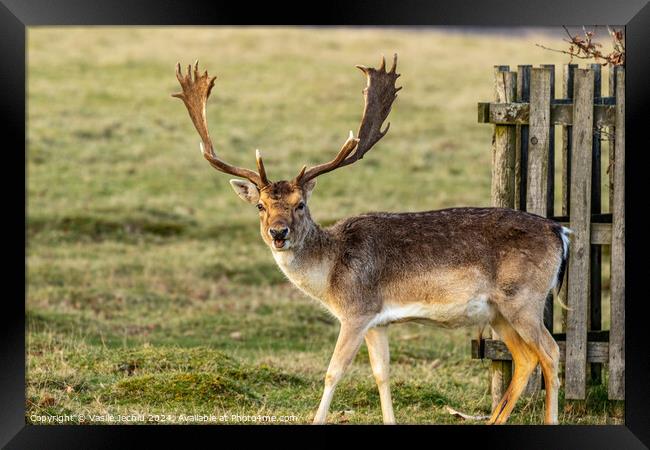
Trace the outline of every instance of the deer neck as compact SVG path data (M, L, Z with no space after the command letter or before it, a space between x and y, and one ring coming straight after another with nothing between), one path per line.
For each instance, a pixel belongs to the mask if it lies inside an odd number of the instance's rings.
M305 238L301 244L287 251L272 251L276 263L291 282L308 295L325 303L329 282L329 278L334 259L332 255L335 243L333 237L314 222L310 222Z

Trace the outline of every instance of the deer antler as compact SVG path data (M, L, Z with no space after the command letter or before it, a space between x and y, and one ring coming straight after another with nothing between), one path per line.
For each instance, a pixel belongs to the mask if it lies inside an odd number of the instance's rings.
M199 75L197 59L192 70L192 66L188 65L186 75L182 75L180 63L176 65L176 76L182 88L182 92L171 95L180 99L184 102L193 123L202 141L200 145L203 156L215 169L228 174L247 179L260 188L269 184L259 150L256 153L258 173L248 169L230 165L216 156L208 130L206 114L206 105L216 78L209 76L207 70Z
M389 122L382 132L381 127L389 114L397 93L402 87L395 88L395 81L401 75L396 73L397 55L395 53L391 69L387 73L385 57L382 57L380 68L369 68L360 65L356 66L367 76L367 85L363 91L365 102L365 106L358 133L358 138L354 138L352 132L337 155L332 161L309 168L304 167L294 181L298 184L306 182L320 175L355 162L363 157L388 131L390 124Z

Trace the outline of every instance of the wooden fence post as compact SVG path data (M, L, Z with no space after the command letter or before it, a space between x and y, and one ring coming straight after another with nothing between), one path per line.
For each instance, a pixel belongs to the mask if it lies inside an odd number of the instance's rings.
M516 130L515 126L504 125L506 126L495 125L493 139L491 200L493 206L513 208L515 203L515 158ZM494 70L495 80L495 102L506 103L516 101L517 73L509 71L509 66L495 66ZM491 366L491 383L492 409L494 409L510 383L512 372L512 361L492 361ZM497 335L492 329L492 339L498 339Z
M547 189L547 205L545 214L546 218L555 216L554 211L555 189L555 125L549 119L550 125L549 129L548 152ZM549 293L547 297L544 312L544 323L547 329L553 334L554 328L554 301L553 294ZM550 69L550 85L549 102L553 103L555 96L555 66L551 64L547 64L540 67Z
M616 66L616 119L615 138L616 146L614 166L613 220L612 227L611 266L611 316L609 346L609 371L608 394L609 399L623 400L625 393L625 273L625 131L625 68Z
M555 184L555 125L549 118L549 139L547 181L547 200L546 217L551 217L555 215L554 212L555 207L554 204L555 194L554 196ZM544 64L539 67L550 69L550 85L549 100L552 105L555 98L555 65L551 64ZM551 319L552 317L552 302L551 304Z
M587 329L589 297L590 242L591 203L591 171L592 161L594 72L587 69L576 69L574 75L574 96L572 142L570 201L571 208L570 227L574 231L569 259L569 277L571 281L568 293L568 305L571 309L567 313L565 395L567 399L584 399L586 387Z
M590 293L589 314L588 331L598 331L602 329L601 308L601 298L602 276L601 266L602 256L602 246L597 244L592 244L590 254ZM596 132L592 144L592 170L591 193L591 214L599 214L602 212L601 205L601 149L600 130L595 130ZM594 100L601 97L601 64L591 64L590 67L594 74ZM591 383L600 385L601 381L602 364L598 363L591 363L590 367Z
M530 106L528 150L526 211L542 216L547 216L548 208L547 198L548 194L548 184L550 131L552 124L550 119L551 97L551 68L533 68L531 72L530 87ZM538 365L530 378L524 395L531 395L540 389L541 371Z

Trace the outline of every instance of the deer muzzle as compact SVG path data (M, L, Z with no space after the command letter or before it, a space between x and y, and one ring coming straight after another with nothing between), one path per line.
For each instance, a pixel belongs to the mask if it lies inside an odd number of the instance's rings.
M289 234L289 228L284 226L276 227L269 228L269 234L273 240L273 244L274 248L279 249L284 248L287 238Z

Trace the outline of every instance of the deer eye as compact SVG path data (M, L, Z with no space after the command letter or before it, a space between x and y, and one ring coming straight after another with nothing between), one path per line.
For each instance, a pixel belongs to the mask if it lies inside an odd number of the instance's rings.
M305 203L304 202L300 202L296 208L296 210L303 210L305 206Z
M264 204L258 203L256 206L257 208L260 212L265 210L264 206L262 205Z

